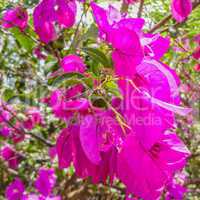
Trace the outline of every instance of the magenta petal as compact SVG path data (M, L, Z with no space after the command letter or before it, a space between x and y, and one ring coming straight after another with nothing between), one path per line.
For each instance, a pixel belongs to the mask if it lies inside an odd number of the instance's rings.
M137 59L135 63L135 64L139 64L141 62L142 58L141 54L142 55L143 55L141 46L140 41L138 36L135 32L125 28L123 29L113 29L111 33L110 34L111 36L110 41L113 47L123 53L129 55L136 57ZM120 36L124 35L123 36L123 37Z
M172 0L171 3L171 8L172 14L174 18L178 22L183 22L188 16L190 14L192 10L192 1L190 0Z
M25 190L25 188L23 182L18 178L17 177L14 181L7 186L5 194L7 200L21 200L23 196L23 194Z
M99 163L101 160L100 152L98 146L98 141L96 129L97 127L96 123L96 119L92 115L88 115L84 117L81 123L80 130L80 139L82 147L89 160L95 164L99 164Z
M96 3L92 2L91 1L91 5L90 3L93 13L94 17L96 22L99 27L100 31L104 32L105 34L110 28L110 27L107 16L106 10L97 5Z
M163 138L160 143L164 147L161 147L161 150L159 154L159 159L157 160L161 163L160 164L162 163L161 160L165 160L165 166L162 166L163 169L168 171L169 175L173 175L174 171L182 170L182 169L186 164L186 159L190 156L190 152L188 149L181 140L175 133L165 133Z
M58 156L59 164L59 168L65 168L69 167L72 160L72 142L69 130L69 129L64 128L66 129L63 129L59 136L57 140L56 147Z
M40 168L39 173L38 171L38 176L35 182L35 187L41 194L45 196L49 196L51 194L52 190L56 183L56 178L54 170L55 169Z
M141 145L137 139L131 133L126 139L123 147L121 151L118 156L118 175L121 181L126 185L128 193L131 193L144 199L145 200L155 200L159 198L163 190L166 179L164 174L161 170L151 158L145 150ZM141 171L143 173L137 173Z
M139 34L141 32L145 22L144 19L140 18L125 18L127 19L122 19L117 23L117 27L120 28L126 28L135 32Z
M169 50L170 46L170 38L166 37L166 38L163 37L159 34L145 34L145 37L143 38L143 42L145 46L145 54L150 56L158 60L163 57L164 54Z
M85 65L83 61L79 56L73 55L67 55L69 56L65 56L62 60L61 63L61 67L63 68L66 73L72 73L74 72L83 73L86 69Z
M77 100L68 101L64 103L64 108L62 109L69 111L85 111L89 109L89 101L86 99L82 98Z
M76 2L74 1L58 0L57 0L57 4L58 8L55 13L56 13L56 16L59 24L64 26L66 28L70 28L75 23L76 11L77 10L76 6Z
M28 14L26 10L24 8L20 7L18 7L11 9L7 10L3 16L2 21L2 26L5 28L10 28L15 27L15 26L19 28L23 31L24 31L27 26L28 20Z

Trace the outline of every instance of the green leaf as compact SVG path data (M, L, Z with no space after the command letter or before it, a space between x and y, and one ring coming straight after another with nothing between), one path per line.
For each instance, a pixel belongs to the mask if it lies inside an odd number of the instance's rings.
M103 65L105 67L110 67L112 66L111 63L105 54L100 50L96 48L86 47L82 48L82 50L89 56L93 59L97 61Z
M3 100L7 102L8 101L13 97L14 97L15 94L14 94L13 90L8 88L9 89L5 89L3 93Z
M82 37L82 40L93 39L95 39L95 41L98 36L98 28L97 27L94 23L92 24L91 25L87 31Z
M32 39L31 39L17 28L12 28L11 31L16 39L22 47L26 49L27 51L31 52L34 46L34 43Z
M57 87L64 83L65 80L69 80L69 78L71 82L71 78L76 78L78 82L78 78L82 78L85 77L81 74L77 73L66 73L68 74L64 74L57 77L52 78L48 80L48 84L53 86L57 86Z
M116 96L121 98L121 94L119 90L118 86L114 81L110 81L105 84L105 89L110 93Z

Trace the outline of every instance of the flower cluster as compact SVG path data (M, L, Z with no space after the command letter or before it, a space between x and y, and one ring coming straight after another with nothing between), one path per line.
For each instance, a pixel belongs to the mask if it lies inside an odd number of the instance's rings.
M163 194L168 199L182 199L186 190L183 186L176 182L177 173L183 170L190 152L175 132L175 114L185 116L192 110L180 106L179 87L180 81L175 71L160 60L170 47L170 38L157 34L145 33L143 29L145 22L143 18L130 18L123 14L111 5L106 9L91 1L90 5L94 19L98 28L98 38L110 47L113 65L112 78L99 81L93 78L93 88L88 88L86 84L78 79L67 88L59 88L54 90L48 98L43 99L51 108L54 115L65 123L65 127L61 130L56 143L56 153L58 157L58 164L60 169L67 168L73 164L77 177L86 178L90 177L93 183L112 183L118 178L126 187L127 199L136 199L153 200L160 199ZM37 58L43 59L47 57L40 51L43 45L49 48L48 44L58 38L62 28L69 28L74 25L77 11L76 0L42 0L33 11L34 30L42 43L33 51ZM26 118L19 120L16 116L16 111L0 100L0 136L11 139L13 143L18 143L24 140L27 130L30 131L38 125L43 126L44 122L39 110L35 108L31 108L25 111ZM7 200L60 200L61 196L54 196L53 192L56 182L54 170L41 168L34 186L40 194L26 194L24 185L21 180L17 178L7 187L6 196ZM87 73L88 67L80 55L70 54L58 59L60 67L56 72L52 73L51 77L63 75L78 74L85 78L91 75ZM5 28L17 27L22 31L26 30L28 18L28 14L21 6L5 12L0 24ZM177 22L183 22L192 11L192 2L188 0L171 0L172 15ZM22 157L10 146L6 144L0 151L0 157L7 162L9 167L16 169ZM106 95L101 89L110 80L118 85L120 96ZM193 55L193 59L200 60L200 50L198 46ZM136 3L136 0L123 0L124 4ZM95 95L99 97L103 106L98 104L94 99ZM54 147L49 154L55 156ZM10 125L12 118L17 119ZM199 45L199 37L195 38Z
M0 136L4 138L5 139L11 140L13 144L17 144L24 141L25 137L26 137L25 132L26 129L30 131L36 127L36 125L44 125L43 118L40 113L40 111L36 108L31 108L25 111L26 116L22 119L20 120L17 116L16 111L14 108L2 101L0 101ZM0 158L7 162L8 166L13 169L16 169L21 160L22 160L23 156L16 152L14 148L11 145L5 144L0 148ZM15 123L10 122L15 118L18 118L13 122Z
M119 178L127 187L127 195L131 195L145 199L159 199L163 192L168 187L174 176L178 171L182 170L190 153L187 148L176 134L172 131L174 127L174 114L187 115L190 109L180 107L180 101L178 89L179 85L179 80L175 72L159 60L169 49L170 42L169 38L165 38L158 34L147 34L142 31L144 20L140 18L127 18L112 6L106 10L92 2L91 5L94 17L99 29L99 37L113 47L112 58L114 65L116 79L123 99L113 97L110 103L104 99L108 108L102 108L95 106L91 100L83 95L87 90L83 84L78 84L68 89L61 89L53 91L48 101L55 115L66 122L67 127L62 130L57 140L57 151L59 162L59 167L63 169L69 167L72 162L77 175L82 178L91 177L93 183L105 182L109 179L111 184L115 178ZM63 58L61 62L61 66L65 73L72 72L84 73L86 69L82 59L74 55L70 55Z
M56 178L55 174L54 169L41 168L38 173L38 176L35 182L35 187L38 191L41 194L35 194L33 193L29 194L25 191L25 187L21 179L17 178L7 186L6 191L6 196L7 200L61 200L61 197L59 196L54 196L52 192L52 191L55 186L56 182Z

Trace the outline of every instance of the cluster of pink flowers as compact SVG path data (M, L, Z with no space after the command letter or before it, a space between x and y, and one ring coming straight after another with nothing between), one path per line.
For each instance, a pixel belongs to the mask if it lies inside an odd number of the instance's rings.
M23 121L15 120L15 124L10 121L16 116L16 112L14 108L2 101L0 101L0 136L11 141L15 144L22 142L25 138L25 133L22 129L32 130L36 125L40 125L40 126L44 125L43 119L41 115L39 110L35 108L27 109L29 110L25 111L26 117ZM17 169L18 165L20 162L22 158L22 156L17 152L15 150L11 145L5 144L0 148L0 158L7 162L8 166L13 169ZM11 122L12 126L10 124Z
M25 187L21 179L17 178L16 178L7 186L6 191L6 196L7 200L61 200L61 197L59 196L54 196L52 191L55 186L56 182L56 176L54 170L55 169L40 168L37 179L35 181L35 188L38 190L39 194L33 193L29 194L25 191Z
M71 1L65 0L42 0L37 6L34 10L33 16L35 32L39 35L41 41L45 43L49 43L49 42L54 40L57 38L56 27L55 29L56 23L59 25L59 28L68 28L72 27L75 21L76 13L76 4L75 0L69 0Z
M95 107L89 99L83 95L86 89L83 84L79 84L75 85L69 89L60 89L53 92L47 102L52 108L54 115L66 121L67 127L62 130L58 138L56 147L59 161L59 167L63 169L69 167L73 162L77 176L82 178L91 177L93 183L105 182L109 179L111 184L117 178L121 180L126 186L127 190L127 195L150 200L159 199L163 192L168 189L172 191L170 185L176 172L182 170L190 153L179 137L172 131L175 125L174 120L174 113L182 115L187 115L190 109L180 107L180 102L178 89L179 85L179 80L175 72L159 60L169 48L170 42L169 38L165 38L158 34L147 34L142 31L144 20L139 18L126 18L120 14L118 10L111 6L106 10L94 3L90 3L95 20L98 26L100 38L113 47L112 57L114 65L115 74L123 99L113 97L113 98L107 109ZM81 59L75 55L70 55L63 58L61 62L61 66L65 73L74 72L85 73L86 67Z
M112 58L114 66L114 77L117 82L122 98L112 96L110 101L105 98L106 108L96 107L88 96L83 94L87 89L84 84L77 84L67 89L58 89L52 92L51 97L45 100L52 109L55 116L61 119L66 123L66 127L62 129L57 140L56 147L60 169L67 168L73 163L77 176L81 178L91 177L93 183L105 183L108 179L111 185L116 178L120 180L125 184L127 191L127 199L143 198L145 200L159 200L164 191L167 198L181 199L186 189L174 182L175 174L183 169L190 152L175 132L175 114L186 115L192 110L180 106L179 89L179 79L174 71L160 60L170 47L170 39L159 34L150 34L142 32L145 21L141 18L128 18L120 13L113 5L105 9L92 2L91 6L94 18L99 30L99 37L112 47ZM35 32L39 35L40 40L46 44L59 37L57 29L68 28L72 27L75 22L76 12L76 0L42 0L34 10L33 16ZM60 197L52 197L52 190L55 185L54 171L41 169L34 185L41 195L31 194L26 195L23 183L18 178L7 187L6 195L8 200L25 199L60 199ZM28 118L21 123L17 121L15 125L16 129L2 125L12 117L8 111L2 109L0 104L0 134L4 137L11 137L15 143L24 140L24 133L16 130L21 127L30 130L37 125L43 125L42 117L37 109L31 109L26 112ZM23 32L27 26L28 15L21 6L6 12L2 20L4 28L19 27ZM60 62L62 73L81 73L86 76L87 67L81 57L74 55L67 55ZM172 0L171 6L173 17L179 22L184 21L192 10L192 2L188 0ZM11 159L17 154L11 147L5 146L1 151L1 157L8 161L9 167L16 168L18 160ZM193 54L194 59L199 59L199 48ZM39 49L35 49L35 55L44 58ZM128 4L136 1L124 0ZM97 82L93 85L98 87Z

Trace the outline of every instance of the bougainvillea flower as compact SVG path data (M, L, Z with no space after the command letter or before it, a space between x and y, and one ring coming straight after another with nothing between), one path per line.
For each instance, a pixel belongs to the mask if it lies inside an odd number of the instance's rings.
M12 135L11 133L11 138L12 140L15 144L18 143L22 142L25 138L25 134L24 133L21 129L21 125L23 125L19 122L16 122L15 127L16 128L12 128L11 131Z
M149 56L154 58L158 60L167 52L170 46L170 38L165 38L163 37L159 34L145 34L142 39L142 45L144 45L144 51L146 56Z
M33 129L36 125L43 125L43 119L39 110L35 108L33 108L26 111L26 113L27 119L23 122L23 126L27 129L29 130Z
M193 53L192 55L194 59L199 60L200 60L200 47L198 47Z
M0 98L0 123L5 122L10 120L12 116L11 115L9 112L10 111L14 110L11 108L13 107L11 107L5 104L7 103L3 102ZM6 108L8 110L5 110L5 106Z
M52 147L50 147L48 151L49 156L51 160L52 161L53 161L57 154L56 146Z
M5 125L6 126L0 127L0 135L4 137L9 137L11 134L11 129Z
M24 191L25 191L24 185L22 181L18 178L17 178L7 186L5 194L7 200L22 200Z
M115 8L113 6L109 5L108 9L106 10L97 5L97 4L93 2L92 1L91 6L93 13L94 18L98 26L100 34L100 36L105 36L105 38L103 37L106 41L110 41L110 38L112 38L112 33L109 31L112 31L112 29L126 29L140 33L141 30L144 24L144 19L140 18L125 18L124 15L121 15L120 11L119 11Z
M57 38L57 32L56 34L55 24L56 22L60 25L66 28L70 28L74 23L75 22L76 10L76 5L75 1L57 0L58 1L52 0L42 0L37 6L34 10L33 16L35 32L39 35L41 41L45 43L49 43Z
M173 180L171 181L167 184L167 191L166 195L165 200L169 200L173 199L178 200L183 200L184 198L184 196L187 191L186 187L185 187L182 185L175 182L177 181Z
M134 31L138 34L141 34L141 32L145 22L144 19L140 18L123 18L116 24L115 25L116 27L121 28L126 28L130 30Z
M39 59L44 59L44 60L48 57L41 51L41 47L39 46L35 48L34 47L33 54Z
M160 63L151 59L149 60L147 59L141 64L136 67L136 74L131 79L127 80L121 80L118 82L122 93L123 98L121 112L123 112L125 118L127 122L132 128L135 132L140 141L146 148L150 148L154 143L158 139L159 139L166 130L174 126L174 113L186 115L191 111L191 109L179 107L180 100L179 95L179 80L172 70L168 68ZM165 92L162 92L164 88Z
M83 144L80 140L80 127L77 125L72 125L74 126L70 126L62 131L57 141L57 151L59 160L59 164L60 168L66 168L73 162L75 169L77 177L78 176L82 178L91 177L93 182L93 183L106 182L108 176L110 177L110 181L112 181L115 175L116 171L116 158L117 152L115 148L111 148L105 152L101 152L101 161L97 163L99 164L94 164L94 161L92 156L87 156L89 155L84 152L88 151L83 149ZM89 141L87 145L90 145ZM93 162L90 161L93 160ZM96 163L96 158L95 161Z
M64 72L69 73L77 72L79 73L83 73L86 69L85 65L83 61L79 56L73 55L70 55L66 56L62 59L61 64L62 69L63 67Z
M147 151L141 144L134 135L135 134L130 133L126 140L122 149L118 156L118 176L127 187L128 193L131 193L144 199L145 200L154 200L159 198L163 190L166 183L176 170L180 170L185 165L186 159L189 155L189 151L188 150L177 136L173 133L164 133L161 140L157 141L151 149ZM137 172L142 171L142 175ZM152 173L144 173L149 171ZM140 162L137 161L140 160Z
M49 196L51 194L52 190L54 187L56 183L56 176L54 170L55 169L40 168L39 173L38 171L38 176L35 182L35 187L41 194L45 196Z
M70 1L66 0L57 0L56 3L57 9L55 10L56 16L58 23L66 28L68 28L72 27L75 22L76 12L77 12L76 3L74 0Z
M13 169L16 169L17 168L20 161L20 155L18 154L17 153L15 150L8 145L5 146L0 149L0 157L7 162L9 167Z
M82 147L84 150L86 155L91 162L98 165L101 160L100 151L99 151L97 134L96 132L97 126L96 122L95 117L91 115L86 115L88 116L85 116L81 123L80 130L80 139ZM91 142L88 142L89 141Z
M192 1L190 0L171 0L171 9L173 17L177 22L182 22L188 17L192 10Z
M8 28L17 27L22 31L24 31L27 26L28 18L28 14L26 10L24 8L20 7L18 7L11 9L7 10L3 16L2 20L1 18L2 24L2 25L4 28Z
M71 99L77 96L78 95L80 95L84 90L84 88L82 84L77 84L75 85L74 85L68 89L66 91L65 95L66 99Z
M82 91L82 86L78 85L80 86L75 86L73 87L68 90L56 90L52 92L49 103L49 105L52 107L54 115L60 118L65 119L69 118L75 114L77 112L86 112L90 106L90 104L88 100L84 98L78 98L80 99L72 98L75 96L80 93L81 89Z
M135 72L135 67L142 61L143 57L143 51L138 34L144 23L144 20L137 19L133 20L129 19L124 19L121 15L121 19L115 9L112 9L105 10L94 3L90 3L93 10L93 14L101 35L105 35L104 37L106 41L112 44L114 51L112 57L115 62L120 62L124 67L115 67L116 73L117 75L121 75L127 77L132 77ZM114 14L111 13L115 10Z
M200 72L200 64L196 64L194 67L194 69L196 72Z
M120 148L123 134L120 126L112 114L113 113L107 112L100 112L97 116L93 116L89 114L81 117L82 119L80 125L74 125L67 128L63 129L60 135L57 140L57 151L59 162L59 168L65 168L69 167L72 162L75 166L76 174L82 178L91 177L94 183L101 182L105 182L108 175L111 182L115 176L116 168L116 162L117 148Z
M194 40L196 43L200 45L200 34L198 34L194 36Z

